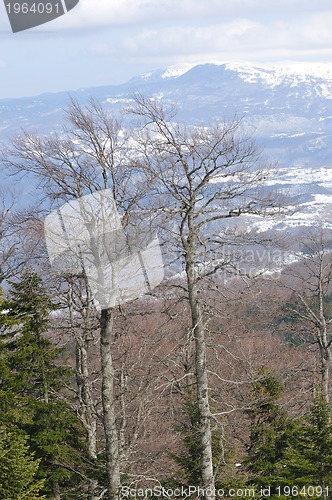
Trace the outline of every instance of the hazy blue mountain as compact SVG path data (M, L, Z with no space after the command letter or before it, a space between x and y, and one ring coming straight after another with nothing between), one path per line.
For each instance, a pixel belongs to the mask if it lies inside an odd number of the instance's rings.
M214 120L230 119L236 116L245 118L250 127L254 128L256 136L270 154L286 165L319 166L329 161L332 130L332 66L265 69L231 64L201 64L191 68L186 65L181 65L139 76L122 85L91 88L18 99L10 99L0 100L1 137L6 138L13 134L18 133L21 128L34 129L46 133L61 123L70 94L84 104L91 97L102 102L116 113L130 102L133 91L139 91L150 97L177 103L179 110L179 119L192 124L207 124Z
M212 63L195 65L178 65L136 77L121 85L99 87L59 93L45 94L35 97L0 100L1 137L4 141L24 128L44 133L59 127L64 118L64 111L71 95L82 103L86 103L91 97L101 102L116 115L122 108L130 105L133 93L139 91L151 98L177 104L179 112L178 119L190 124L208 124L215 120L231 119L236 116L244 119L244 125L253 131L268 157L277 161L281 170L271 184L289 188L293 196L302 195L303 215L307 221L316 215L324 212L331 199L332 173L332 65L311 66L307 65L275 68L260 68L247 65ZM303 218L295 218L291 224L304 223Z

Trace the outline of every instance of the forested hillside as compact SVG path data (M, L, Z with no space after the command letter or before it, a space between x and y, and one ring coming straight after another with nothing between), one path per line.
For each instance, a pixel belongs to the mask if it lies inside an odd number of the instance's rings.
M332 485L332 437L330 395L330 373L332 349L331 240L330 227L321 220L307 228L270 230L297 213L285 190L270 189L269 179L276 166L271 166L251 135L247 135L241 120L191 127L179 123L174 109L136 93L126 114L126 127L95 101L83 107L73 99L66 112L66 124L61 131L37 135L22 131L2 152L2 173L13 186L2 193L0 215L0 353L0 499L57 499L184 498L330 498ZM14 184L24 177L33 182L34 196L29 206L24 206Z

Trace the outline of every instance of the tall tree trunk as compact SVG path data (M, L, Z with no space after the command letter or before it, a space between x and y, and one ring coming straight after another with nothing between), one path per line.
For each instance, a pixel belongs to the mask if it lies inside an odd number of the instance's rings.
M102 373L102 396L103 416L106 444L106 456L108 483L108 500L116 500L119 498L120 478L120 458L119 441L116 422L115 397L114 390L114 385L115 371L112 356L112 346L114 339L113 327L114 317L114 308L108 308L101 311L101 338L100 345Z
M88 348L83 337L77 338L76 353L76 378L78 389L78 395L80 406L80 417L81 419L87 434L87 438L88 452L91 459L95 460L97 457L97 418L93 399L92 395L93 391L92 387L91 376L89 368Z
M321 389L322 395L327 403L329 403L329 381L330 371L331 355L330 348L328 347L321 347L320 349L321 365Z
M69 280L68 284L69 294L68 292L69 304L70 324L71 324L76 344L76 374L77 392L79 404L79 414L87 436L87 442L89 457L93 460L97 459L97 416L93 394L93 389L92 376L90 372L89 353L89 347L91 339L90 323L90 312L89 305L91 300L89 286L85 280L87 297L86 304L82 303L81 314L84 319L83 327L78 329L75 326L75 315L73 301L73 289L72 284Z
M209 400L208 381L208 376L206 360L206 344L204 322L202 310L199 301L197 291L193 253L189 250L186 255L186 269L189 297L189 302L191 313L193 331L195 343L195 369L197 389L197 404L199 415L200 434L201 454L201 476L202 486L206 491L205 498L208 500L215 500L215 495L214 490L215 486L213 470L212 442L211 429L211 416Z
M326 318L326 313L324 304L325 294L324 285L326 278L324 270L324 263L321 257L319 261L318 280L319 304L319 320L320 326L318 330L318 337L321 361L321 392L326 402L329 403L329 375L331 359L331 346L329 342L328 325Z
M57 481L53 481L52 485L53 495L54 496L54 500L61 500L60 491L60 487L58 482Z

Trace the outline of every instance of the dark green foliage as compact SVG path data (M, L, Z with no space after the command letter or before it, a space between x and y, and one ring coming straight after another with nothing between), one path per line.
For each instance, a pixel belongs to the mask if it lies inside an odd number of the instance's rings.
M172 457L180 468L179 475L179 481L181 484L200 485L201 481L200 462L202 453L201 449L199 431L199 412L195 400L191 398L188 398L183 405L183 417L181 422L175 426L175 430L180 434L182 442L182 447L177 454L173 454Z
M39 493L44 485L44 481L37 479L39 464L40 460L36 460L30 452L27 442L28 437L18 429L12 426L8 427L0 426L0 498L3 500L18 500L22 499L37 500L46 498Z
M19 324L21 332L33 332L36 334L44 332L47 326L49 319L49 313L57 308L56 304L52 301L40 278L33 271L26 270L23 275L21 281L17 282L9 282L11 286L10 297L7 303L10 310L7 316L8 319L13 318L15 322Z
M177 453L171 455L174 461L179 467L177 479L173 482L173 486L189 486L187 485L201 486L201 460L202 452L199 433L199 413L197 407L196 400L190 395L185 401L182 408L182 421L174 427L181 439L181 447ZM213 463L216 480L216 488L221 488L234 487L235 483L239 487L243 485L242 479L235 478L234 463L234 457L230 450L225 448L225 441L224 430L216 424L215 428L212 425L212 441ZM230 468L228 462L233 462Z
M271 487L270 498L298 498L297 488L301 489L301 498L325 498L324 493L328 487L332 492L332 446L331 409L322 396L317 397L307 416L303 418L291 419L277 401L282 391L282 386L279 380L271 374L266 374L257 382L253 386L254 403L247 413L251 421L251 427L250 444L246 463L250 476L249 482L259 488ZM289 487L294 488L294 496L291 492L286 495L281 494ZM308 487L322 487L322 490L313 490L308 493Z
M283 475L285 479L285 484L296 484L300 486L321 486L324 488L329 487L332 492L332 429L330 421L331 417L331 409L322 396L317 396L311 408L310 412L305 418L300 420L296 431L284 457Z
M272 374L263 369L258 374L258 380L253 385L251 396L253 400L251 407L246 412L250 420L250 441L247 459L245 460L249 473L249 482L260 487L271 486L273 495L275 485L279 485L282 478L283 472L283 466L279 467L288 446L288 441L294 430L295 423L288 416L286 412L277 402L283 390L283 386L279 379Z
M39 277L30 271L26 271L20 282L11 283L12 287L9 298L5 303L5 307L8 312L6 318L8 327L6 348L11 376L10 382L13 389L26 396L32 396L39 400L49 401L50 393L57 390L63 385L62 379L69 371L56 363L60 350L54 347L53 343L43 335L47 331L50 313L56 309L56 305L52 302Z
M30 437L31 448L41 460L40 468L47 479L48 484L55 480L61 483L72 482L73 476L71 469L79 468L81 461L81 456L84 449L82 438L82 429L74 413L70 410L66 404L59 401L51 401L46 404L43 401L35 403L33 418L25 427Z
M83 447L82 431L80 423L75 414L65 399L63 391L71 373L66 367L60 366L58 361L60 352L46 336L50 313L56 309L41 281L33 272L26 271L19 283L13 283L8 300L2 301L2 307L7 311L2 320L5 330L0 347L0 397L0 416L2 422L13 422L28 435L28 442L32 451L39 460L39 476L46 479L46 486L55 481L64 484L73 480L73 470L80 462L80 458Z

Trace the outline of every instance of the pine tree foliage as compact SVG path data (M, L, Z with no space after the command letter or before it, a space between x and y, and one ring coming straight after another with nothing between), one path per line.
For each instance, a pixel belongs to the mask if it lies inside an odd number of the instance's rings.
M182 446L178 453L172 455L172 457L180 469L179 474L179 481L181 484L194 485L200 485L200 469L201 465L200 463L202 450L200 445L199 426L199 416L196 404L193 398L188 398L183 405L183 416L182 421L175 426L175 431L178 432L182 440Z
M28 444L40 462L39 475L47 479L46 486L54 481L65 483L73 478L72 470L80 463L84 449L81 425L76 415L63 396L63 390L72 372L59 364L60 349L56 348L50 339L46 337L50 313L56 309L40 278L28 269L19 282L12 282L8 300L1 300L4 313L2 321L5 330L0 343L0 394L4 396L0 401L0 415L3 422L13 422L28 435Z
M273 374L267 374L253 386L254 403L247 413L251 421L251 429L250 442L246 464L250 474L250 483L260 488L270 488L270 498L303 498L328 498L328 491L332 491L332 440L331 409L322 395L317 396L308 413L305 417L291 418L277 401L282 391L282 384Z
M170 454L179 468L178 475L178 479L174 482L178 485L183 486L195 485L193 486L201 486L201 461L202 451L200 443L199 426L199 414L195 400L192 396L188 396L185 400L182 409L182 417L180 422L175 425L175 430L181 438L181 446L177 453ZM222 431L221 427L214 427L212 434L212 444L214 472L216 479L216 487L221 488L234 487L234 485L241 487L244 483L243 478L235 477L234 470L234 458L232 451L227 447L225 437ZM229 462L233 464L229 468ZM232 474L230 469L233 469Z
M295 423L292 419L288 417L287 413L278 402L278 400L283 390L283 384L274 374L269 372L265 369L260 369L257 381L253 383L251 395L253 401L250 408L246 412L250 420L250 443L248 449L248 454L245 462L249 472L249 482L259 488L272 487L271 493L272 497L275 492L274 488L282 483L283 469L280 465L283 461L283 457L288 445L288 441L294 430Z
M9 428L1 425L0 432L0 498L4 500L21 500L25 499L34 500L40 500L46 498L40 492L44 485L44 480L37 479L40 460L36 460L30 451L27 443L28 437L17 428L13 427Z
M332 440L331 409L322 396L318 395L312 405L309 413L304 418L299 420L299 424L296 433L294 433L292 442L289 445L283 461L283 473L285 480L285 484L295 484L302 487L316 486L323 488L323 494L318 494L317 498L324 497L325 492L329 489L332 491ZM316 498L316 495L310 496Z

